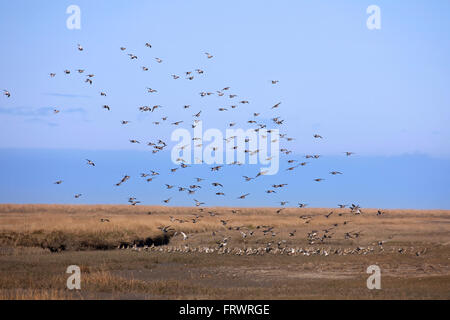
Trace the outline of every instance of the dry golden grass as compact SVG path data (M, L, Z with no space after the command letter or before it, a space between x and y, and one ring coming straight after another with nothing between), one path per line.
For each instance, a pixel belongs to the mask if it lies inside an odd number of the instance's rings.
M199 208L131 206L109 206L105 205L87 206L77 205L0 205L0 244L12 246L38 246L42 243L66 243L68 249L112 248L117 246L120 242L157 236L162 233L157 227L171 225L174 229L191 235L190 244L214 244L222 236L231 236L232 240L238 244L244 243L239 231L228 230L228 226L239 227L243 230L256 230L257 226L268 225L273 226L277 233L276 240L285 239L294 244L305 244L307 231L330 228L334 223L342 224L332 231L336 234L328 242L338 244L352 244L352 241L344 241L344 233L351 231L362 231L363 236L357 242L365 245L380 240L388 240L392 242L411 241L433 243L449 243L450 212L443 210L422 211L414 210L387 210L384 216L376 216L376 209L363 209L364 214L356 216L350 213L348 209L323 209L317 208L309 209L287 208L277 215L275 208L241 208L238 213L232 213L231 208L206 208L200 213ZM258 233L254 237L246 239L246 243L258 243L268 240ZM193 224L191 219L195 213L204 216ZM312 219L308 224L299 216L311 215ZM171 221L170 217L189 221L184 223ZM327 219L324 215L333 210L334 214ZM296 237L289 237L289 232L296 230ZM180 243L180 237L175 237L172 243ZM227 226L223 226L220 220L228 220ZM212 231L218 232L218 237L211 237ZM216 216L209 216L208 211L216 212ZM99 222L103 218L108 218L110 222ZM347 225L342 225L343 221L348 221Z
M205 208L200 213L199 208L137 207L128 206L0 205L0 299L266 299L346 299L350 298L401 299L450 299L450 266L450 211L386 210L384 215L378 217L374 209L363 209L363 214L355 216L346 209L308 209L288 208L276 215L276 208L241 208L238 213L232 213L232 208ZM171 238L169 246L202 246L217 247L217 241L230 236L229 247L264 247L267 243L285 240L288 247L328 247L351 248L371 245L380 240L385 241L385 251L366 255L330 256L291 256L283 255L241 256L195 253L137 252L129 250L90 250L94 248L112 248L122 241L158 236L161 232L156 227L169 224L176 230L185 232L191 237L185 242L180 235ZM66 267L73 264L80 266L82 273L82 291L70 291L65 288L67 278ZM382 271L382 290L367 290L365 283L367 276L365 269L371 264L378 264ZM333 231L333 237L315 245L309 245L305 237L309 231L329 228L337 222L340 226ZM50 253L43 245L57 245L62 243L66 245L66 252ZM258 226L274 226L276 236L264 236ZM350 231L362 231L358 239L345 239L344 234ZM239 231L255 231L254 236L243 239ZM196 224L191 221L196 213L203 216ZM406 248L410 254L397 254L397 248ZM312 215L309 224L298 216ZM182 223L171 221L170 217L190 221ZM417 256L412 253L425 250L426 254ZM293 229L298 230L293 238L288 235ZM328 219L324 216L332 210L335 212ZM110 219L108 223L99 222L101 218ZM225 227L220 220L229 220ZM215 212L216 216L209 216L209 211Z

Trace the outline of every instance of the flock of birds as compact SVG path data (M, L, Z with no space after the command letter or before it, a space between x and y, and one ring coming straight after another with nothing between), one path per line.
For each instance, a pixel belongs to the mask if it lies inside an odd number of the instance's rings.
M214 178L214 173L222 169L224 165L217 165L210 168L211 177L205 178L197 177L194 182L186 186L177 186L169 184L163 185L167 189L174 189L192 196L200 189L204 180L208 180L214 191L215 195L224 197L223 184ZM237 94L232 93L230 86L226 86L214 92L202 91L198 94L202 97L214 95L227 98L232 102L232 106L218 108L217 112L225 112L251 103L245 99L237 99ZM322 243L332 238L338 227L347 225L350 221L345 220L341 223L335 223L323 231L312 230L307 235L308 244ZM239 232L241 237L245 239L251 237L257 231L261 231L264 236L269 235L274 238L278 235L273 226L259 226L254 230L247 230L241 226L230 227L229 221L219 220L223 227L229 230L235 230ZM257 120L261 112L253 112L253 117L247 121L248 125L254 125L254 131L258 132L263 129L272 134L271 130L267 128L267 124ZM173 236L181 235L185 242L191 237L182 231L175 231L171 225L159 227L163 233ZM146 142L154 154L164 150L168 145L162 138L154 142ZM296 159L286 159L288 165L287 172L308 165L307 161ZM203 216L205 208L199 208L200 213L190 220L184 220L170 217L171 223L197 223ZM192 71L183 72L184 79L191 81L197 77L206 74L203 69L198 68ZM271 184L265 192L269 195L289 186L285 183ZM142 106L138 108L139 112L149 112L154 113L163 108L160 104L151 106ZM170 169L169 174L190 167L183 158L178 158L177 162L179 166ZM161 176L161 172L152 170L148 173L141 173L141 177L150 182L157 177ZM189 126L194 129L200 120L203 111L197 111L192 115L193 121ZM344 239L355 239L361 236L361 231L353 231L344 233ZM259 179L268 172L262 171L253 176L243 176L243 182ZM279 128L284 124L285 120L276 115L271 118L272 123ZM350 212L355 215L362 214L360 206L353 203L349 208ZM84 82L90 85L94 84L95 74L87 73ZM218 249L226 247L230 238L225 237L218 241ZM284 134L280 133L272 139L283 139L288 142L295 139ZM125 175L114 185L118 187L130 180L130 175ZM286 207L289 201L280 201L280 207L274 211L279 215ZM130 60L138 60L138 56L132 53L127 53L125 47L120 47L120 51L126 52ZM130 205L137 205L142 202L134 197L129 197L128 201ZM311 215L303 215L299 218L307 224L313 219ZM318 154L307 154L303 158L313 160L322 157ZM169 116L161 116L159 120L152 123L158 125L167 121ZM279 150L282 155L287 156L293 152L285 147ZM174 121L167 122L176 127L186 122L178 119ZM197 207L205 206L205 202L193 198L194 204ZM149 87L145 87L148 94L157 94L159 90ZM245 200L251 193L239 194L236 199ZM86 166L96 167L94 160L86 159ZM277 111L281 106L281 101L268 108ZM175 80L182 78L182 73L169 75ZM260 151L245 149L245 153L252 155L256 154ZM333 170L328 173L333 176L342 175L340 171ZM313 134L312 139L325 139L321 134ZM102 108L107 111L112 111L112 107L105 103ZM132 121L126 120L121 120L121 126L129 125ZM163 204L169 204L173 197L162 199ZM130 138L129 142L133 144L141 144L139 140ZM147 66L141 66L141 70L146 73L151 69ZM4 94L7 98L11 98L11 92L5 89ZM308 204L298 202L298 208L305 208ZM287 240L282 240L277 243L278 250ZM212 54L205 52L206 59L214 59ZM85 69L78 69L74 72L85 75ZM162 58L154 57L157 64L163 63ZM292 230L288 237L296 237L296 230ZM323 177L312 179L318 183L324 181ZM270 80L271 85L278 85L279 80ZM62 72L66 75L72 74L71 70L66 69ZM355 153L347 151L342 153L348 157ZM236 161L225 165L241 165L243 164ZM338 204L339 209L347 208L347 204ZM78 43L77 50L81 52L85 49ZM74 198L82 198L82 193L75 193ZM56 72L49 73L50 78L56 78ZM100 96L106 97L108 92L100 91ZM57 185L63 184L63 179L53 182ZM210 216L219 215L213 211L207 211ZM185 104L182 109L190 109L191 105ZM235 121L226 125L230 127L236 126ZM144 47L151 49L152 45L147 42ZM60 113L60 109L54 108L54 114ZM227 144L237 137L226 139ZM335 212L331 212L324 217L329 218ZM101 219L101 222L109 222L109 219ZM234 145L232 149L236 150L238 146ZM377 215L384 214L379 210ZM240 210L233 210L234 214ZM250 142L248 137L245 142ZM269 241L269 247L273 244ZM192 138L197 140L202 138ZM202 146L201 142L197 146ZM213 231L213 236L217 235Z

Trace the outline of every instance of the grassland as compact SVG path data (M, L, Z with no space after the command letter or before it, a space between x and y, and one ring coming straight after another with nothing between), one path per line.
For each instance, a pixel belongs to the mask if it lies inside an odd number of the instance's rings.
M325 299L450 299L450 211L386 210L381 216L376 214L377 210L365 209L361 215L356 215L347 209L286 208L277 215L275 208L239 208L237 212L230 208L197 208L126 206L0 205L0 299ZM162 237L163 233L157 227L170 225L174 229L166 234L170 239L168 244L149 249L141 248L122 250L115 249L121 242L132 243L140 239ZM82 273L82 289L78 291L66 290L66 268L70 265L79 265ZM368 290L366 286L366 268L374 263L382 269L382 290ZM252 248L266 249L270 242L272 250L264 254L239 254L237 250ZM332 237L312 242L306 236L314 230L320 236L326 234ZM216 251L224 238L228 238L226 245L230 252ZM198 248L215 248L213 253L198 252ZM291 254L282 248L296 249L297 254ZM189 235L184 241L180 231ZM261 231L273 227L266 235ZM348 237L344 235L355 233L359 236ZM327 218L329 211L335 212Z

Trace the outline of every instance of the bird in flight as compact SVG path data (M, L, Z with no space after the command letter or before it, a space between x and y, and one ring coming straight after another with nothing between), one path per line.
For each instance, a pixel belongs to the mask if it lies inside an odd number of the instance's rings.
M327 217L325 218L329 218L334 212L332 211L324 216Z
M63 180L59 180L53 183L59 185L62 184Z
M244 199L249 195L251 194L249 193L242 195L237 198L239 199Z
M86 159L88 165L95 166L95 163L88 159Z
M7 90L3 90L5 96L9 98L10 98L11 95L9 91Z
M276 104L270 109L274 109L279 107L281 103L282 102L280 102Z
M183 238L184 241L188 239L188 236L183 232L175 232L174 236L178 235L176 234L180 234L184 237Z
M121 179L121 181L115 185L118 186L119 186L123 183L130 179L130 176L126 175Z
M209 60L210 59L213 58L213 55L209 54L211 53L205 52L205 54Z
M330 174L334 175L343 174L341 172L337 171L331 171Z
M195 199L194 198L195 204L197 207L198 207L206 203L202 202L201 202Z

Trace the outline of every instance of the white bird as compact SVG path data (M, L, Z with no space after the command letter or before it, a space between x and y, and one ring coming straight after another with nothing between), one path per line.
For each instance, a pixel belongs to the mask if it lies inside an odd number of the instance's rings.
M183 239L184 241L188 239L188 236L183 232L179 232L179 235L180 233L183 237Z

